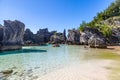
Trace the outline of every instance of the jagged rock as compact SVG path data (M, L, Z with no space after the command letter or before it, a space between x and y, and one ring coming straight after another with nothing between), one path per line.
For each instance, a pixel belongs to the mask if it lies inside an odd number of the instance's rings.
M26 29L24 36L24 39L25 45L31 45L35 44L40 45L44 44L50 41L50 38L56 31L49 32L47 28L43 28L45 29L39 29L36 34L34 34L29 30L31 29Z
M5 50L9 50L20 49L23 47L21 45L23 44L23 40L24 30L25 26L24 23L21 22L17 20L13 21L8 20L4 20L4 26L0 26L0 34L1 32L0 37L0 50L4 51Z
M86 27L82 33L81 31L80 39L80 43L83 44L88 44L88 40L91 39L89 38L95 34L99 36L102 36L103 37L102 33L98 31L98 29Z
M90 36L87 36L90 34L87 34L83 32L82 32L80 36L80 43L82 44L86 44L87 46L88 42Z
M120 28L119 27L117 28L113 28L112 31L112 37L114 37L114 40L110 40L111 42L120 43Z
M68 36L67 43L70 44L80 44L80 32L77 30L68 30Z
M43 29L39 29L39 31L37 31L37 35L42 37L43 38L43 42L46 43L50 41L50 38L54 33L49 32L48 29L49 28L45 28Z
M23 45L29 45L38 44L39 46L39 44L44 42L43 39L43 37L41 36L36 35L38 34L33 34L33 33L30 29L26 29L25 31L24 38L24 42L25 44Z
M106 41L104 37L101 37L97 35L92 35L88 41L88 45L92 48L107 48Z
M30 29L26 29L25 31L24 38L23 37L25 44L30 44L35 42L35 40L33 32L32 33Z
M65 42L67 38L66 35L66 30L64 28L63 35L65 39Z
M65 35L64 37L63 33L57 33L53 35L52 35L50 39L50 43L55 44L61 43L65 43Z

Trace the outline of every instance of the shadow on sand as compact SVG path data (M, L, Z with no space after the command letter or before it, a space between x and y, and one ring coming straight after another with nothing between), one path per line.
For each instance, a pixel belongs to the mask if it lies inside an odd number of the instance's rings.
M3 55L15 54L26 53L34 53L47 52L47 50L43 50L35 49L21 49L19 50L7 51L0 52L0 56Z

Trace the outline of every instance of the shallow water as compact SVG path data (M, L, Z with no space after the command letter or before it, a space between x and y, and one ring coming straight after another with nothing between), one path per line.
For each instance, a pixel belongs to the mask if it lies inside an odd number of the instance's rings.
M47 45L49 46L39 46L23 47L23 49L22 50L10 51L4 52L0 52L0 71L2 70L11 69L15 69L18 73L22 71L23 73L27 72L40 73L41 75L41 76L48 73L58 69L66 67L72 65L81 64L86 62L90 60L94 60L94 61L99 59L111 59L109 60L116 59L120 59L120 56L111 52L111 50L102 49L98 49L84 48L83 46L71 45L62 45L59 47L52 47L52 45Z

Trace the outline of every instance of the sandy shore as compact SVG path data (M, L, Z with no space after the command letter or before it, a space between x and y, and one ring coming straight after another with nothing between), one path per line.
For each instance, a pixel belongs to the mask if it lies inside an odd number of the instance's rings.
M105 67L109 67L107 66L111 65L112 61L108 60L100 60L102 61L98 61L94 62L96 61L91 61L89 62L76 65L75 65L68 67L58 70L54 71L43 76L38 78L38 79L35 80L109 80L108 76L109 76L110 71L105 68Z
M120 46L107 46L108 49L115 51L115 53L120 54Z

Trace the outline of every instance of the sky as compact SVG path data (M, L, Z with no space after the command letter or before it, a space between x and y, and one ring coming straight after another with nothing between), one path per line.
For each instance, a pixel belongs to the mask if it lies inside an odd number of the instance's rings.
M26 27L26 28L30 28L35 34L39 29L46 28L50 29L49 30L49 31L56 30L59 32L63 32L64 29L69 30L67 29L78 28L81 22L83 21L90 22L97 13L104 10L105 9L110 5L110 3L114 2L114 0L0 0L0 24L4 25L3 24L3 20L18 20L24 23Z

